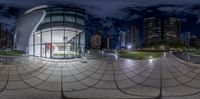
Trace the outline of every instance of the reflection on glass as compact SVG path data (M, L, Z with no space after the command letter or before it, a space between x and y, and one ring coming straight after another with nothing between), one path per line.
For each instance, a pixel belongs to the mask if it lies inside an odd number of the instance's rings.
M29 48L29 54L36 56L44 57L49 58L73 58L81 56L81 55L84 51L84 33L79 30L78 31L74 29L70 28L69 29L67 28L59 27L61 28L56 28L48 29L41 31L38 32L31 36L30 38L35 38L35 40L33 44L32 45L32 40L34 39L30 39ZM34 50L31 49L34 49L33 47L35 47L35 51L35 55L34 53Z
M75 58L84 55L85 49L85 34L83 31L85 22L84 13L82 10L74 9L56 8L53 8L51 9L46 9L46 15L44 19L37 28L35 32L31 34L30 38L29 39L29 54L35 56L43 57L48 58Z

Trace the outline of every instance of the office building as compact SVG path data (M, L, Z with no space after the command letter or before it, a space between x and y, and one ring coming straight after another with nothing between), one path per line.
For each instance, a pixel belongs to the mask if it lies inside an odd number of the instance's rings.
M155 17L150 17L152 18L145 18L144 21L144 34L145 44L160 44L162 42L162 38L161 25L161 20Z
M16 32L15 45L17 50L21 50L24 51L29 54L35 56L47 58L73 58L80 57L84 54L85 50L85 34L84 30L85 20L85 12L83 9L68 7L60 8L43 5L44 6L40 6L30 9L23 14L19 19L17 25Z
M172 45L170 44L175 44L179 43L179 37L181 30L181 23L180 19L171 17L162 19L160 18L152 17L150 18L145 18L144 21L144 35L145 43L147 46L150 45L163 45L161 44L168 46Z

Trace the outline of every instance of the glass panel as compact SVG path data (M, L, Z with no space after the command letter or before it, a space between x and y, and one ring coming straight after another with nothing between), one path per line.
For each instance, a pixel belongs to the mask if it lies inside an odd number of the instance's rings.
M58 21L63 21L63 16L52 16L52 20L53 22Z
M65 20L69 22L75 22L75 17L69 16L65 16Z
M62 29L60 30L53 30L52 33L52 43L63 43L64 41L64 37L63 39L64 35L64 30Z
M51 43L51 31L45 31L47 32L43 32L42 35L42 41L43 45L45 43Z
M65 38L66 38L68 39L64 41L67 42L71 41L70 40L76 36L76 32L75 31L71 31L65 30Z
M49 53L51 53L52 43L45 43L44 45L45 47L43 52L45 52L47 58L49 58L51 54Z
M40 45L35 45L35 56L40 56Z
M64 52L65 54L64 49L64 44L62 43L53 43L52 46L53 47L52 50L52 57L55 58L64 58Z
M53 11L50 13L57 14L61 13L62 14L63 13L63 9L55 9L58 11Z
M83 33L79 36L81 36L80 39L80 46L81 50L80 48L81 53L83 53L84 55L85 49L84 51L85 47L85 33Z
M64 58L64 29L60 29L58 30L53 30L52 33L52 57L55 58Z
M65 43L65 58L74 58L75 56L74 47L73 49L73 44L71 43Z
M46 31L42 33L42 57L46 57L49 58L50 57L51 45L52 45L51 42L51 31Z
M85 15L81 13L77 13L77 15L82 16L83 16Z
M85 23L83 19L77 18L77 23L82 25L86 24Z
M75 12L71 11L65 11L66 14L75 14Z
M50 17L45 17L45 20L44 18L43 23L50 23Z
M46 49L47 50L45 47L45 44L41 45L42 47L42 57L46 57L46 51L47 53Z
M33 46L29 46L29 54L32 55L33 55Z
M35 42L36 46L38 44L40 44L40 32L39 34L35 34Z

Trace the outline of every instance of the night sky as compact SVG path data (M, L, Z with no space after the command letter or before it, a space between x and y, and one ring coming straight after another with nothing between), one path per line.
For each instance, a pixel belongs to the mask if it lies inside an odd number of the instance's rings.
M170 16L180 18L182 22L182 33L190 31L194 35L200 37L200 0L0 0L0 23L3 23L10 31L14 31L16 20L19 16L22 13L28 9L32 7L45 4L52 5L61 6L59 5L70 6L75 6L86 9L87 15L88 13L87 20L87 29L90 31L97 29L101 29L105 31L105 33L109 33L111 34L123 31L127 32L130 25L134 25L139 27L140 28L140 32L143 33L142 28L143 18L148 17L156 16L157 17L166 17Z

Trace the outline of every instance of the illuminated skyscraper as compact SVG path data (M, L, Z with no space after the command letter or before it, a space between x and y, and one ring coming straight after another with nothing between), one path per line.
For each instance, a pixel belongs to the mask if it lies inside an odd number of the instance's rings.
M121 31L120 34L120 46L121 48L125 48L126 46L126 33Z
M126 47L131 46L133 48L138 48L140 44L139 34L139 30L138 27L134 26L131 26L130 30L126 35Z
M150 18L145 18L144 21L144 34L145 44L147 45L151 44L156 45L164 44L168 45L177 43L179 39L179 36L181 28L181 23L180 19L176 18L174 18L170 17L162 20L160 18L152 17Z
M145 42L147 44L154 44L161 43L162 41L161 25L161 20L154 17L150 17L152 18L145 18L144 21L144 34L145 38L144 36Z
M176 18L175 18L170 17L164 21L164 42L168 44L175 43L178 41L180 32L181 30L181 24L180 19Z
M7 48L12 49L13 45L13 35L6 29L1 25L0 26L0 48L1 50L5 49L9 49Z

